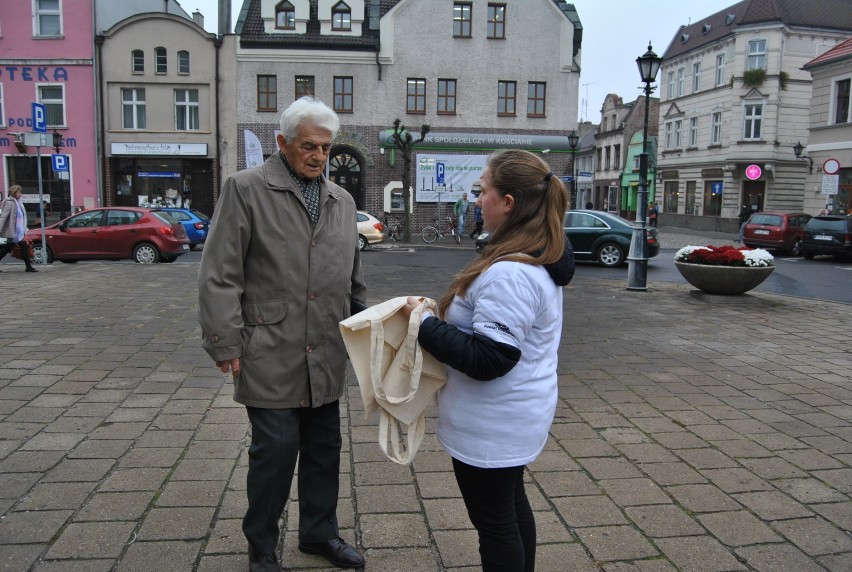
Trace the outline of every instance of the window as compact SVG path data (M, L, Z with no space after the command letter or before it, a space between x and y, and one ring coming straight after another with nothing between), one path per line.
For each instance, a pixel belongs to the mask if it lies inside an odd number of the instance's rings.
M723 189L722 181L705 181L704 198L704 205L703 216L721 216L722 194L721 188Z
M686 181L685 208L685 214L694 215L698 215L695 202L696 194L696 181Z
M315 96L315 80L314 76L297 76L295 78L295 100L305 96Z
M689 138L688 147L697 147L698 127L698 117L691 117L689 120Z
M177 89L175 92L175 129L179 131L194 130L200 129L200 121L198 89Z
M162 47L156 47L155 50L155 74L167 74L167 52L166 48Z
M852 110L850 110L850 84L852 84L852 79L848 78L834 82L834 94L832 99L834 106L834 124L849 123L852 116Z
M516 113L516 82L512 81L498 81L498 116L514 116Z
M456 114L456 79L438 79L437 106L437 114Z
M759 140L761 137L761 129L763 104L747 104L744 104L744 111L743 115L744 119L743 140Z
M353 113L353 80L352 76L346 77L335 76L333 81L334 87L333 101L335 111L340 112Z
M60 5L60 0L35 0L35 36L41 36L58 37L62 35L62 17Z
M145 89L139 88L126 88L121 89L122 107L122 128L134 130L146 128L146 116Z
M608 131L607 130L607 117L604 116L602 119L602 132Z
M132 73L144 73L144 50L132 50Z
M182 50L177 53L178 70L178 74L190 74L190 55L188 51Z
M472 5L469 3L465 3L455 2L453 8L453 37L471 37L471 15Z
M257 75L257 111L277 111L277 77L274 75Z
M674 142L675 148L682 148L682 120L679 119L674 121Z
M621 168L620 164L621 150L621 145L614 145L613 152L613 169L617 170Z
M351 9L346 3L341 1L332 7L332 31L351 31Z
M673 149L673 138L672 134L673 126L672 122L665 122L665 128L664 149Z
M611 166L611 148L609 147L605 147L604 152L604 160L605 170L610 170Z
M751 40L748 44L748 49L747 70L758 69L766 69L766 40Z
M295 30L295 9L292 3L288 1L282 1L275 8L275 25L276 29Z
M693 65L693 79L692 92L697 93L700 89L700 85L701 63L696 61Z
M505 14L506 6L503 4L489 4L487 11L487 38L497 38L501 39L505 38Z
M722 116L722 112L714 112L711 117L711 145L721 145Z
M531 117L545 117L546 89L546 82L529 82L528 87L528 98L527 115Z
M670 99L675 97L675 71L668 71L668 98Z
M38 99L39 103L45 105L46 111L46 122L48 127L66 127L64 96L64 85L38 85L37 89Z
M668 213L678 213L678 195L679 181L666 181L664 185L663 204L663 212Z
M677 96L683 96L685 92L685 69L680 67L677 71Z
M715 79L715 86L722 86L725 82L725 54L721 53L716 56Z
M0 127L6 127L5 112L5 107L4 103L5 103L3 91L3 86L4 85L0 84Z
M425 99L426 79L408 78L407 85L406 113L410 113L425 114Z

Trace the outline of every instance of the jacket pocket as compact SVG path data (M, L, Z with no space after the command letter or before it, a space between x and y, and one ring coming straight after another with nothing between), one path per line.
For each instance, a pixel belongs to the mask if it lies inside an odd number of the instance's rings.
M282 321L286 317L288 306L288 300L271 300L273 301L253 302L243 302L242 307L243 321L246 326L250 326L274 324Z

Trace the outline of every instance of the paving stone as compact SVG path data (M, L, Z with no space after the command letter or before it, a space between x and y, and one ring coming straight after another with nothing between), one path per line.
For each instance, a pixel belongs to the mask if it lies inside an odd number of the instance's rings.
M656 540L656 544L660 549L675 565L678 569L687 572L717 572L747 570L727 549L716 540L708 536L691 536L689 537L665 538Z
M774 544L762 545L738 548L736 553L747 565L756 570L763 572L822 572L824 568L793 546Z
M848 532L852 532L852 501L826 504L814 504L809 507L837 526Z
M46 472L60 462L64 455L64 451L35 451L22 449L11 454L2 461L0 461L0 474L5 473L38 472Z
M429 532L426 523L421 515L411 514L395 514L391 515L366 515L361 519L362 541L365 548L403 548L419 546L429 546ZM445 526L437 526L436 528L443 530L450 528ZM468 521L467 528L471 527ZM427 506L427 516L429 511Z
M725 512L701 515L697 517L699 522L715 537L725 544L731 546L741 546L753 544L779 542L784 540L762 522L747 511L738 511L734 512Z
M74 517L74 521L132 521L139 520L147 509L155 495L153 491L143 492L97 493L81 506L80 510Z
M114 465L114 461L110 459L65 459L45 475L42 480L44 482L64 482L99 481L107 474Z
M622 524L626 524L627 520L615 504L605 496L576 496L553 499L553 503L564 520L573 528Z
M577 536L590 552L594 560L605 561L631 560L652 557L659 554L652 544L645 540L640 533L630 526L606 526L602 527L586 528L574 530Z
M417 499L416 491L413 485L383 485L379 486L363 486L355 487L359 514L383 513L420 512L420 504Z
M677 451L677 455L691 466L698 469L738 467L739 463L721 452L710 448L704 448L700 449L692 449Z
M602 480L598 482L610 498L619 506L623 507L627 506L653 504L666 504L672 501L657 484L647 478L637 478L635 479L620 479Z
M736 500L749 509L762 519L767 520L773 520L808 517L813 514L806 506L777 491L767 491L732 495Z
M707 479L684 463L649 463L639 465L639 468L646 473L649 477L660 485L674 485L698 483L706 482Z
M764 490L770 490L774 487L749 471L744 469L730 468L732 469L712 469L702 470L701 473L725 492L729 493L733 493Z
M158 498L156 505L162 507L176 506L193 507L217 507L228 481L207 481L171 481L166 483L162 493Z
M776 457L770 458L750 458L740 459L740 463L761 478L769 480L806 477L806 473L784 460Z
M774 484L781 490L803 503L813 503L834 502L847 500L847 496L840 492L835 490L816 479L786 479L774 481Z
M380 462L376 463L359 463L355 469L355 481L356 485L405 484L413 482L413 476L410 467L386 462Z
M415 476L419 493L424 498L460 498L461 494L459 490L454 476L452 472L419 473L415 471Z
M136 523L132 522L109 521L111 522L83 523L70 523L63 531L61 535L53 544L46 554L45 559L111 558L117 558L132 535Z
M123 456L134 443L132 440L87 439L81 443L72 451L68 454L68 458L73 459L117 459Z
M670 506L645 506L629 507L625 509L627 516L648 536L653 538L666 537L700 535L706 533L705 529L678 507L669 505Z
M810 555L817 555L834 554L852 551L852 537L840 530L830 523L821 518L806 518L774 522L773 527L785 536L806 553Z
M92 482L74 483L45 483L38 484L30 490L29 494L17 505L16 510L21 511L38 511L64 509L76 510L94 489L97 484Z
M247 549L246 539L242 530L242 519L231 518L233 519L218 518L216 522L214 529L211 534L208 542L204 549L205 554L229 553L232 554L243 554Z
M136 542L129 547L126 554L116 569L116 572L141 572L153 570L191 570L201 547L201 542L184 542L173 541L169 542Z
M467 529L472 527L464 504L461 499L436 499L432 500L424 500L423 502L425 517L431 530Z
M848 552L844 554L834 555L817 558L817 562L831 572L847 572L852 569L852 553Z
M151 468L139 468L135 469L117 469L110 474L101 486L101 492L136 491L159 490L169 471L167 469Z
M140 541L165 540L188 540L204 538L208 532L215 512L214 508L200 507L178 507L174 508L154 508L146 516L137 534Z
M11 544L26 544L45 543L49 542L70 516L73 512L69 510L46 510L42 511L14 512L7 513L0 522L0 545Z
M641 473L626 459L622 458L613 458L606 457L602 458L588 458L577 460L590 474L593 479L604 479L635 478L640 477Z
M117 466L123 468L152 467L173 467L185 450L181 448L147 448L137 447L128 452L123 457Z
M739 509L740 505L714 485L708 484L697 484L695 485L685 485L666 487L665 491L674 497L677 502L684 506L688 511L697 513L708 512L714 512Z
M468 531L434 531L433 535L442 565L449 569L465 566L480 568L481 561L478 549L478 537L476 531L472 529Z
M46 549L47 545L35 544L21 544L17 545L5 544L2 547L2 556L0 556L0 565L5 572L16 572L29 569L38 559L40 555Z
M41 562L34 567L33 572L110 572L115 561L107 559L86 559L84 560L58 560Z
M567 471L563 473L542 473L536 475L536 479L539 485L548 497L554 498L559 497L582 495L593 495L600 494L601 490L598 485L581 471Z

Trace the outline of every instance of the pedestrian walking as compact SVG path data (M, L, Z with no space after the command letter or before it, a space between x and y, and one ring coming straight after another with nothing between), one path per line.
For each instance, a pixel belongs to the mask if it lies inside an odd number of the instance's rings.
M462 197L458 199L454 205L454 213L458 221L458 230L459 236L464 235L464 228L466 220L466 215L469 208L469 202L467 197L467 193L463 193Z
M738 235L736 242L742 243L744 239L744 230L745 226L751 215L751 211L747 205L743 204L740 210L738 217L740 224Z
M477 236L481 234L483 229L483 222L482 212L481 208L477 202L474 207L474 216L475 228L469 235L472 240L475 234Z
M298 463L299 516L298 547L301 552L320 555L338 567L359 568L365 564L362 555L340 537L337 516L341 440L339 404L345 385L346 350L337 323L367 306L356 226L356 205L349 193L323 176L332 143L340 127L339 117L327 105L310 97L302 97L282 112L277 143L279 150L259 166L236 173L226 179L204 248L198 279L200 320L204 347L221 371L233 373L235 401L245 405L252 430L247 478L248 507L241 526L247 539L251 572L279 572L276 550L279 540L279 519L288 497L294 472Z
M649 222L651 227L658 227L658 218L659 210L657 202L650 202L649 205Z
M492 232L488 248L457 276L438 305L438 315L422 319L418 339L424 349L446 365L447 383L439 397L437 439L451 456L454 473L470 519L477 531L483 572L534 571L536 548L535 520L524 487L524 466L536 459L545 446L557 403L557 356L562 328L563 289L574 273L573 255L563 231L563 217L568 205L564 185L538 156L523 150L508 150L492 154L482 175L482 192L476 202L482 208L485 230ZM409 297L406 309L410 312L418 306L419 298Z
M28 245L25 237L27 229L27 214L21 198L23 193L21 185L12 185L9 189L7 198L0 208L0 237L6 238L6 244L0 246L0 259L4 258L17 244L26 267L25 272L37 272L30 257Z

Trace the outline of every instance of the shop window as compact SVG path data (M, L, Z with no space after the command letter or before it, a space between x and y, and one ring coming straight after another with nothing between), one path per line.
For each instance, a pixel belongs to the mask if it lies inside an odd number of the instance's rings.
M138 74L144 73L144 51L139 49L131 51L132 69L132 73Z
M66 179L60 179L60 174L52 170L51 163L51 157L43 153L41 157L41 182L44 195L49 197L51 208L57 220L71 214L70 193L70 182L73 178L73 157L69 157L70 176ZM38 162L36 156L16 155L5 155L5 162L8 185L18 184L22 186L25 194L37 194L39 186ZM26 203L28 217L32 217L31 223L35 221L38 198L33 203Z
M406 112L412 114L425 114L426 109L425 98L426 80L418 78L407 78Z
M457 81L454 79L438 79L437 104L437 114L456 114L456 95Z
M341 1L332 7L332 31L351 31L351 9L347 4Z
M125 88L121 90L122 102L122 128L135 130L146 128L146 113L145 88Z
M494 39L501 39L505 38L505 20L506 8L505 4L493 4L489 3L487 10L487 37Z
M43 84L37 86L38 101L46 107L46 121L48 127L66 127L64 91L64 85L49 85Z
M333 81L334 89L333 100L335 112L349 113L353 113L353 77L349 77L335 76Z
M196 130L200 129L200 119L198 89L179 89L174 91L175 103L175 129L179 131Z
M295 100L305 96L315 96L315 80L314 76L297 76L295 78Z
M666 181L664 185L663 208L663 212L668 213L678 213L678 195L679 181Z
M155 74L167 74L167 51L165 47L156 47L155 50Z
M685 208L685 213L691 215L697 215L696 195L696 181L686 181Z
M527 115L530 117L545 117L546 90L546 82L528 82L528 102Z
M188 51L182 50L177 52L178 64L178 74L185 75L190 74L190 55Z
M472 22L471 18L472 4L467 2L455 2L453 8L453 37L471 37Z
M704 216L721 216L722 197L722 193L721 189L723 189L722 181L705 181L704 198Z
M498 81L498 105L497 112L498 116L516 116L516 82L512 81Z
M277 111L277 77L274 75L257 75L257 111L273 112Z
M34 6L35 10L35 26L34 35L41 37L60 37L62 34L62 16L60 0L35 0Z
M292 3L288 1L285 1L278 4L275 9L275 27L278 29L291 30L295 30L295 9Z

